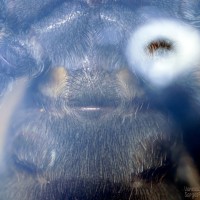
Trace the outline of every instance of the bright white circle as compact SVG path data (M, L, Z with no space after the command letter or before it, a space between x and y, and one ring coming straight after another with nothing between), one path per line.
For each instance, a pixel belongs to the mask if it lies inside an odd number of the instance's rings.
M169 84L178 76L188 70L199 65L200 61L200 35L198 31L194 28L181 22L163 19L164 20L153 21L145 25L138 28L131 36L127 46L126 55L129 63L132 68L133 69L140 74L151 83L157 86L165 86ZM150 55L147 50L147 46L153 41L158 41L161 40L172 41L172 49L167 52L160 55L155 53L155 54Z

